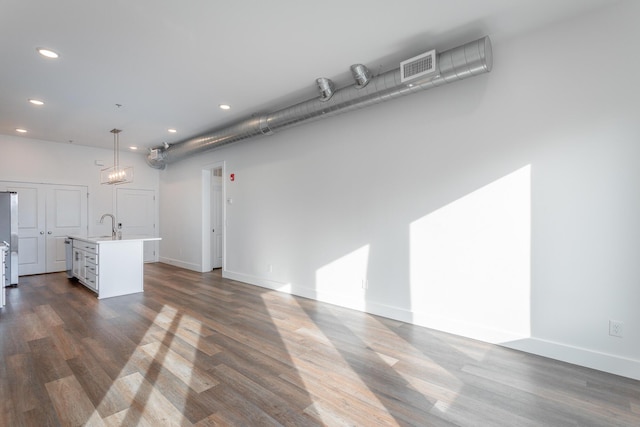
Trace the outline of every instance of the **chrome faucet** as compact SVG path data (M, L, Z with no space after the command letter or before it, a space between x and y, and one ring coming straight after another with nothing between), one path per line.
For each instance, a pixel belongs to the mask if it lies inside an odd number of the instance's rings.
M102 224L104 220L105 217L110 217L112 221L112 238L114 238L115 240L116 235L115 222L115 218L112 214L106 213L107 214L103 214L100 220L100 224Z

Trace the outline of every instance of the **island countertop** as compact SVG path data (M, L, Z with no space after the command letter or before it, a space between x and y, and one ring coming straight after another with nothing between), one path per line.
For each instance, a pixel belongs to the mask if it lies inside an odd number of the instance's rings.
M138 241L156 241L163 240L159 237L154 237L131 235L126 235L119 239L108 236L87 236L69 235L68 238L80 240L91 243L98 244L112 243Z

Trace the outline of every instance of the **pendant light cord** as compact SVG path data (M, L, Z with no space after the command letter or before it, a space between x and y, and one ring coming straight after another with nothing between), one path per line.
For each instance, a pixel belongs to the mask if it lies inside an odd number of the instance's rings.
M116 129L115 128L110 131L114 134L114 171L118 171L119 169L119 134L122 130Z

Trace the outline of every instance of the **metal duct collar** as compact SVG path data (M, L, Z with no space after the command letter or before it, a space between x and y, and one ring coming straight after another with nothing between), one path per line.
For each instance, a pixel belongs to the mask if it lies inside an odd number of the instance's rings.
M326 78L319 78L315 81L317 82L318 89L320 93L320 101L326 102L333 96L335 88L334 83L330 79Z
M355 84L334 91L333 84L329 79L318 79L319 90L326 92L327 99L314 98L271 113L249 118L213 129L205 134L173 144L167 148L160 147L152 149L147 157L147 163L152 167L163 170L167 164L178 161L186 157L260 135L268 135L301 124L355 110L413 93L454 82L491 71L493 63L491 43L489 37L485 37L437 54L438 73L402 83L400 68L370 78L365 84L361 83L360 67L357 76L354 73ZM327 89L331 91L330 96Z
M372 75L371 71L365 66L361 64L355 64L350 67L352 75L355 81L355 88L363 88L371 81Z

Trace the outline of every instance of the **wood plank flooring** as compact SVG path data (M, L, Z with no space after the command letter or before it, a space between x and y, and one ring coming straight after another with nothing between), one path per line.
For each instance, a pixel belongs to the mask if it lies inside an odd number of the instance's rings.
M386 319L223 279L218 272L201 274L161 264L145 265L145 293L102 300L61 273L22 277L18 288L7 288L8 304L0 312L0 426L317 426L640 426L640 382Z

